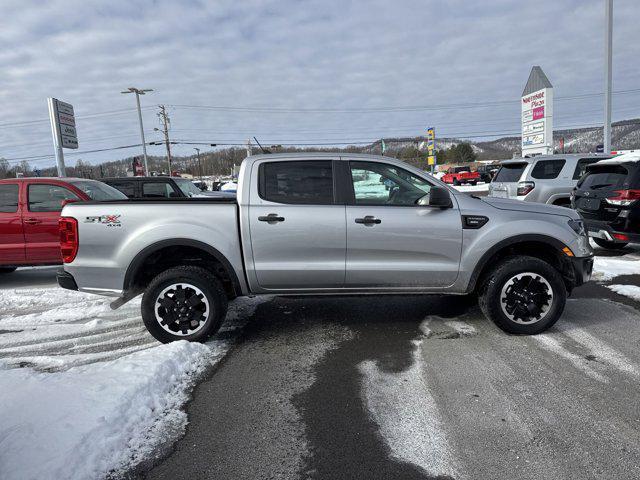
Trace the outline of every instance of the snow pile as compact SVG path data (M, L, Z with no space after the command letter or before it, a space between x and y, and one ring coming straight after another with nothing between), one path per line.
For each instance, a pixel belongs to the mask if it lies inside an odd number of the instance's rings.
M151 452L159 435L171 431L182 432L186 424L186 415L180 408L185 402L195 376L209 364L211 357L210 348L204 345L182 341L135 353L113 361L88 365L50 374L39 373L31 369L17 369L0 372L0 464L2 468L2 478L6 480L17 479L100 478L112 471L117 472L138 461Z
M616 293L626 296L634 300L640 301L640 287L633 285L623 285L616 284L612 285L608 285L607 287Z
M612 279L617 276L626 275L640 274L640 260L627 257L604 257L596 256L594 260L593 275L593 280L607 281Z

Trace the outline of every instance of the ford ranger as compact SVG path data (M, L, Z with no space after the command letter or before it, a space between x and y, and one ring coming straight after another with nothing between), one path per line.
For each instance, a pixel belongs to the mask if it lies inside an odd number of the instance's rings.
M477 294L482 312L506 332L531 335L548 329L561 316L568 293L589 279L594 260L580 215L570 209L497 198L480 198L456 191L423 171L391 158L354 154L301 153L251 156L241 164L237 198L142 200L73 203L64 207L60 221L60 237L64 268L58 275L58 283L65 288L118 297L112 304L114 308L142 293L142 318L150 333L162 343L180 339L202 341L218 330L225 317L228 302L241 295L394 294Z

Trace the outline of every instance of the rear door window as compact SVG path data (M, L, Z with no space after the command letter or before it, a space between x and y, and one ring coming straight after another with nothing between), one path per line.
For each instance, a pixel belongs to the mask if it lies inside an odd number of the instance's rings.
M0 213L13 213L17 212L18 206L19 190L19 186L16 184L5 184L0 186Z
M587 166L592 164L598 161L604 159L601 157L599 158L587 158L579 159L577 163L576 168L573 175L573 180L579 180L586 172Z
M135 198L136 195L135 190L135 182L131 181L109 181L108 185L118 190L129 198Z
M62 210L62 203L66 200L80 200L78 196L68 189L59 185L45 184L30 184L28 187L28 209L32 212L56 212Z
M613 165L609 166L603 166L593 167L588 170L587 174L578 185L579 188L586 190L607 190L622 187L627 180L629 173L627 169L620 165Z
M515 163L503 164L498 171L493 181L496 182L518 182L520 179L528 163Z
M183 195L176 193L173 187L170 183L166 182L143 182L142 185L142 196L146 198L161 198L178 197Z
M557 178L564 166L566 162L564 159L558 159L556 160L541 160L536 163L531 173L531 177L538 179L553 179Z
M291 204L333 205L333 174L331 161L284 161L278 162L263 163L260 167L259 176L259 196L265 200L278 203Z

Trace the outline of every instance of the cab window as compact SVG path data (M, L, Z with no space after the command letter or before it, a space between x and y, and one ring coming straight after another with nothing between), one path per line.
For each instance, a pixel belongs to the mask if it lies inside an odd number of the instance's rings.
M13 213L17 212L18 206L19 190L19 186L16 184L4 184L0 186L0 213Z
M142 196L146 198L159 198L180 197L181 195L176 192L171 184L167 182L144 182L142 185Z
M278 203L291 204L327 205L333 204L333 182L332 161L284 161L264 163L260 165L259 174L259 197L265 200Z
M350 165L351 177L354 193L354 201L356 205L379 205L402 206L415 206L418 200L430 192L431 184L425 180L401 168L392 165L373 162L366 162L352 161Z
M78 196L68 189L60 185L42 184L30 184L28 187L28 209L32 212L59 212L62 208L62 203L66 200L80 200Z

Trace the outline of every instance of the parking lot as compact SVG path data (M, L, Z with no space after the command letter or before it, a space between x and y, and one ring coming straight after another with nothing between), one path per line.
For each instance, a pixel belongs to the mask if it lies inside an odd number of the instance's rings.
M575 291L560 322L546 333L531 337L508 336L483 317L473 300L460 297L379 296L243 299L233 303L225 327L202 349L183 342L162 347L147 334L140 320L138 300L111 312L107 299L58 289L54 283L54 268L22 270L3 278L0 292L5 308L0 319L0 359L9 372L32 372L21 380L55 382L57 376L85 374L72 402L60 394L58 406L56 427L20 428L19 434L5 424L5 437L11 442L0 457L8 468L20 447L37 459L38 468L62 469L49 455L60 454L93 474L107 465L114 476L144 478L637 478L640 456L637 402L640 356L639 249L628 248L614 255L597 250L595 281ZM107 427L93 416L109 418L114 407L130 418L139 395L152 398L150 409L162 411L162 417L139 413L142 424L162 432L137 442L133 431L124 450L107 438L97 442L123 458L117 462L84 460L49 444L59 427L78 431L76 438L65 435L65 448L79 447L86 433L79 423L83 416L66 410L91 400L84 415L94 438ZM26 399L31 391L26 388L20 406L9 400L4 414L24 412L19 422L28 422L27 413L54 405ZM115 387L97 377L122 372L121 399L104 405L103 396ZM153 381L131 380L129 373L145 366L143 354L154 360ZM183 414L180 400L163 403L162 398L190 399ZM8 478L19 478L9 467ZM166 376L166 386L155 387ZM177 394L171 383L182 385Z

